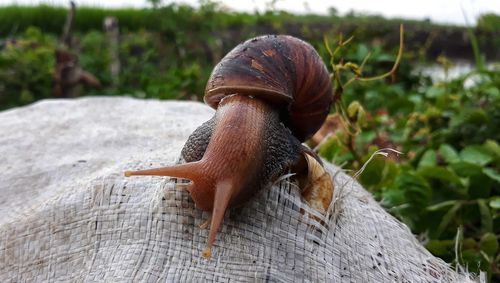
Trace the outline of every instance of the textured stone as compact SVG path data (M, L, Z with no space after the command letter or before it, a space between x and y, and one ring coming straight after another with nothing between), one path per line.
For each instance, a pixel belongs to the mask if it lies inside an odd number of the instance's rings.
M334 201L326 217L310 217L314 212L303 201L295 185L286 180L260 193L243 207L228 212L218 235L211 260L203 259L200 254L206 242L208 231L197 227L206 220L207 214L195 208L187 192L175 188L175 182L163 177L123 178L123 171L172 164L178 159L183 143L194 129L213 115L213 109L199 103L144 100L125 98L83 98L74 100L47 100L28 106L0 113L0 282L43 281L99 281L103 282L142 281L197 281L290 282L294 281L317 282L465 282L469 279L455 272L424 249L406 227L383 210L357 182L332 165L327 165L336 185Z

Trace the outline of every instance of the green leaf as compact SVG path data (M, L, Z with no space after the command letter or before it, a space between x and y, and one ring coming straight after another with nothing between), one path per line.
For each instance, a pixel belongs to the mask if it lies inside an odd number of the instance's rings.
M365 168L364 170L360 176L360 180L363 185L368 186L373 186L378 184L381 182L385 165L385 158L384 158L380 156L375 156L371 161Z
M478 201L478 205L481 217L481 221L482 229L485 232L492 232L493 228L493 222L491 212L484 199L479 199Z
M488 271L490 267L489 266L489 265L481 255L476 249L467 249L462 252L462 256L463 262L461 262L462 265L467 266L468 270L468 271L477 273L480 271Z
M388 189L390 190L383 191L382 194L382 201L383 205L388 207L392 207L403 204L406 202L404 191L399 189Z
M493 154L496 158L500 158L500 146L496 141L492 140L488 140L484 143L483 147L488 151Z
M432 190L429 186L425 179L419 175L412 172L402 172L398 177L395 183L398 189L404 191L404 195L407 202L418 207L425 208L428 204L431 198L432 194Z
M496 214L493 218L493 223L494 233L498 235L500 235L500 213L496 213ZM500 258L500 253L499 256Z
M341 138L337 135L330 137L321 147L320 146L319 153L320 155L330 161L334 161L334 163L339 164L340 164L346 160L347 159L343 159L340 157L344 157L347 152L345 148L342 144ZM351 158L347 158L348 161Z
M389 187L392 183L393 185L395 178L399 175L401 170L399 165L392 161L387 159L386 161L385 159L385 164L381 185L385 186L383 187Z
M422 176L429 178L437 179L442 181L449 182L462 185L460 178L452 171L449 169L445 167L437 166L426 166L420 169L419 168L418 173Z
M490 152L481 146L476 145L472 145L465 148L460 152L460 156L462 160L468 162L482 166L486 165L487 164L491 161L493 160L493 156L491 156Z
M462 247L462 249L472 249L476 247L477 245L476 240L475 240L472 238L464 238L461 245Z
M429 88L428 89L426 92L426 97L431 98L435 98L443 95L444 93L445 95L445 89L441 87L435 86L433 86Z
M480 174L471 176L468 179L469 182L468 189L469 198L474 199L488 198L491 194L491 191L493 187L494 183L494 181L483 173Z
M486 93L491 96L494 97L500 97L500 91L497 87L493 87L493 86L488 88L485 90L485 94Z
M430 149L426 151L425 151L420 160L418 166L420 168L426 166L435 166L437 163L437 159L435 151L431 149Z
M363 107L359 101L353 101L348 107L347 109L347 113L350 120L353 121L357 122L361 125L365 124L366 118L366 112Z
M498 250L499 246L498 240L496 238L495 234L491 233L486 233L481 237L480 244L480 249L490 256L494 256Z
M500 197L497 196L490 200L489 205L491 207L495 209L500 209Z
M454 253L455 240L430 240L426 245L426 247L430 252L436 256L441 256L439 257L446 256L452 256Z
M456 150L451 146L447 144L442 144L439 149L438 151L443 158L447 163L452 163L460 161L460 158Z
M440 203L432 205L433 206L428 206L426 209L429 211L435 211L440 210L444 208L448 208L450 206L454 205L459 201L455 200L451 200L447 201L441 202Z
M463 161L459 161L450 165L450 166L457 175L464 177L469 177L471 176L483 174L483 168L479 165L468 162Z
M459 118L455 121L459 123L458 124L451 122L450 122L452 126L460 126L460 124L465 123L470 123L478 125L480 125L488 122L489 118L487 113L484 110L480 109L474 109L468 108L460 115L453 118Z
M495 170L491 168L484 168L483 171L483 173L492 179L499 183L500 183L500 173L499 173Z
M457 212L461 207L462 203L458 202L444 215L438 227L436 234L436 237L437 239L448 226L452 220L455 216Z

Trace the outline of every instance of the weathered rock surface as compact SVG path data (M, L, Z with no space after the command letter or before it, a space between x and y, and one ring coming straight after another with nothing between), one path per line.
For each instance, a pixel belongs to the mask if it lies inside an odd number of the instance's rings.
M122 282L133 281L208 281L352 282L461 282L465 280L425 250L405 226L386 213L356 182L333 166L328 167L336 183L335 202L323 223L318 222L301 198L297 188L286 180L262 192L244 207L229 212L217 237L211 260L200 257L209 230L198 229L208 216L194 207L188 193L175 188L174 181L158 177L124 178L122 171L171 164L177 160L183 144L191 132L213 114L213 110L202 104L190 102L165 102L124 98L83 98L75 100L46 100L33 105L0 113L0 268L0 282L83 281Z

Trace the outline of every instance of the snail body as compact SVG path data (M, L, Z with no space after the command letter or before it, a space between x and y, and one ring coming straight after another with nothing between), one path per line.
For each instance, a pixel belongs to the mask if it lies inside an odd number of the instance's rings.
M330 78L325 66L312 46L298 39L288 36L263 36L244 42L228 53L214 69L207 85L205 93L205 102L217 110L214 116L195 130L188 139L182 150L181 154L186 163L168 167L146 170L125 172L125 176L140 175L170 176L192 180L186 187L198 208L211 212L210 229L207 245L202 254L206 257L210 256L211 249L227 208L243 204L261 189L269 186L277 179L300 161L306 149L301 143L319 129L329 111L332 100Z

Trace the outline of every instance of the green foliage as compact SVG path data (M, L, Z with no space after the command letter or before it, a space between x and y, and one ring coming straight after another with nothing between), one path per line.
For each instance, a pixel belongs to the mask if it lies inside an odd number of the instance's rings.
M500 234L500 172L500 72L498 68L490 70L478 68L456 79L433 83L427 79L416 79L399 69L397 82L393 84L381 81L354 84L344 89L343 103L351 105L347 108L345 119L356 125L346 128L341 128L320 148L320 154L335 163L357 171L377 149L392 148L405 153L400 156L390 154L388 160L378 156L371 160L359 178L360 182L397 217L407 224L414 233L424 235L428 238L426 246L433 253L449 262L466 266L473 272L486 271L492 281L499 280L500 255L498 245ZM364 108L369 115L361 124L359 119L352 119L352 109ZM359 62L367 51L359 51L360 45L344 52ZM455 253L456 234L460 226L463 230L459 243L461 247L458 258ZM386 56L382 52L374 56ZM352 132L352 128L362 130Z
M52 89L52 76L55 64L54 60L54 39L41 33L39 29L34 28L30 28L22 36L17 39L6 42L4 49L0 52L0 109L12 107L29 103L43 98L47 98L51 97Z
M485 31L500 31L500 16L492 13L488 13L480 16L478 20L478 28Z
M261 24L266 27L265 33L287 33L287 27L294 33L303 32L315 39L309 41L320 49L320 54L326 58L327 54L321 42L322 35L315 30L309 29L307 24L325 20L320 17L310 15L303 18L280 12L266 13L261 15L233 14L222 12L218 6L209 2L198 10L186 6L173 4L150 10L106 10L82 7L77 9L75 27L76 31L87 31L82 34L77 32L73 35L76 40L75 48L79 55L81 66L99 79L104 87L100 90L84 89L86 95L109 95L126 93L134 96L165 99L172 98L202 99L205 83L213 67L228 50L241 41L257 34L256 27ZM28 31L20 33L24 26L8 27L17 36L11 36L0 42L0 56L6 56L9 51L11 59L1 67L6 72L19 72L35 68L41 69L36 76L26 76L16 75L3 82L3 86L0 90L0 109L26 104L41 98L51 97L52 89L50 83L54 70L53 59L50 55L33 61L26 67L15 62L29 59L20 47L6 48L10 41L15 41L26 37ZM106 15L118 16L120 28L119 53L121 68L119 79L110 78L111 57L106 34L99 30ZM13 6L0 8L0 15L3 10L11 25L17 21L16 17L22 19L23 26L28 22L43 26L34 7L21 7ZM45 54L54 53L57 45L56 37L43 33L38 43L36 38L29 38L33 46L44 45ZM59 8L41 5L40 10L47 13L44 17L54 20L67 12ZM374 50L377 67L384 66L390 59L378 53L385 53L383 45L378 44ZM47 26L47 31L57 33L62 29L63 16L60 22L53 27ZM368 47L360 44L359 50L353 56L366 55ZM286 26L285 21L293 21L305 24ZM367 66L366 72L371 73L375 67ZM24 84L23 92L15 84ZM20 93L24 92L23 99L17 99ZM19 83L15 78L24 78ZM119 81L118 85L113 85L113 81ZM220 33L221 29L226 29L225 33ZM5 19L0 16L0 23ZM136 16L143 20L135 20ZM38 29L32 27L27 30Z
M403 22L408 29L406 39L410 42L419 42L414 48L420 48L423 41L432 42L431 38L437 40L442 36L453 36L454 46L444 46L447 50L455 46L461 47L459 41L463 42L464 28L456 26L433 24L428 21L420 21L401 19L386 19L377 15L351 14L344 17L338 17L332 9L333 14L324 16L311 14L297 15L275 10L254 14L229 12L213 1L200 1L201 6L198 10L183 4L170 3L166 5L161 5L160 1L148 1L155 7L151 9L108 9L92 7L77 6L74 27L75 31L81 33L102 30L103 21L105 17L110 16L116 17L119 21L121 30L131 32L139 31L143 29L168 35L173 32L187 31L191 32L202 31L201 36L205 39L203 32L207 30L211 33L224 38L232 46L242 40L259 33L284 33L301 36L320 45L320 40L323 34L335 34L342 33L355 35L358 40L366 42L374 40L381 42L387 42L393 39L390 34ZM53 34L60 34L67 15L67 7L58 7L45 5L35 6L21 6L14 5L0 7L0 38L11 36L24 32L27 28L34 26L39 28L45 32ZM479 42L481 49L489 48L495 52L500 45L498 34L497 15L487 14L480 17L476 31L482 33ZM230 34L223 34L229 30Z
M97 77L103 85L102 89L85 89L84 94L89 95L105 95L128 94L137 97L167 99L196 99L201 100L205 84L216 60L222 56L216 49L219 43L216 41L200 43L193 35L185 31L177 31L169 37L164 37L159 34L143 30L136 32L121 33L118 51L121 68L117 86L113 86L110 69L111 59L110 46L105 34L101 32L95 31L76 36L79 40L76 48L79 52L79 61L82 68ZM57 41L55 37L44 34L37 28L32 27L15 39L5 41L3 49L0 49L0 109L4 109L27 104L43 98L52 98L52 89L55 64L55 50L57 46Z
M57 34L61 33L68 13L68 9L64 7L59 7L44 5L38 6L8 6L0 8L0 35L6 35L24 31L31 26L35 26L49 33ZM151 17L153 10L119 9L105 9L89 7L77 7L75 19L75 30L83 32L94 30L101 30L104 18L107 16L114 16L118 18L122 26L126 29L136 30L140 27L153 27L155 18Z
M161 1L150 1L155 5L155 9L107 9L88 7L77 7L74 26L77 51L83 68L96 76L104 86L101 90L85 89L84 93L90 95L109 95L126 93L138 97L201 99L206 81L213 67L227 51L242 41L262 33L282 33L300 36L316 47L323 58L327 59L329 55L322 41L323 35L344 33L355 35L357 39L372 44L359 44L339 56L355 62L360 62L371 51L370 63L362 68L365 75L370 76L391 64L394 41L393 32L401 22L407 23L407 40L420 42L422 37L431 37L430 33L441 34L451 33L463 38L464 28L435 25L424 21L388 20L378 16L360 15L351 15L347 17L308 15L297 16L281 11L271 10L260 14L230 13L212 1L206 0L198 10L183 4L162 5ZM61 34L67 12L66 8L43 5L35 7L11 6L0 7L0 57L4 59L0 72L16 74L36 70L36 76L14 75L0 82L0 109L21 105L52 95L50 81L54 68L50 54L57 44L55 35ZM405 89L420 79L410 73L411 65L404 60L398 75L399 83L394 87L380 82L372 89L357 85L347 89L344 96L349 103L364 93L363 106L371 109L383 107L392 115L413 110L414 104L412 100L405 97ZM106 36L102 31L103 19L111 15L118 19L120 28L119 55L121 66L120 78L110 78L111 56ZM28 48L10 42L24 40L33 28L44 31L40 38L28 38L32 46ZM498 37L490 33L484 33L477 41L479 47L490 46L493 50L496 45L488 43ZM415 59L422 50L419 44L407 44L407 46L418 46L417 50L409 51L406 59ZM428 95L438 96L444 90L440 88L430 88ZM26 65L16 63L25 62L33 56L39 56ZM464 134L458 128L455 133L457 137ZM499 90L492 88L486 91L494 92ZM417 94L412 99L421 99ZM385 96L377 95L380 90ZM357 66L350 66L353 71Z

